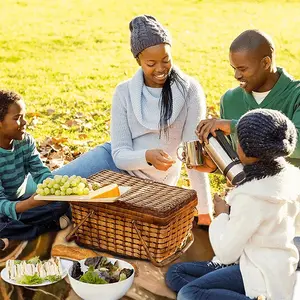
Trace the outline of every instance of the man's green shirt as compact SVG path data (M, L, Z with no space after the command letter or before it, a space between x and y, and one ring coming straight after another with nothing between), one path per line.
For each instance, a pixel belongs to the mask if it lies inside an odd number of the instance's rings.
M283 68L276 68L280 76L277 82L261 104L258 104L251 93L248 93L240 87L233 89L227 91L222 98L221 103L221 118L232 120L231 125L231 139L235 149L237 140L236 129L236 125L240 117L249 110L260 108L272 109L281 111L284 114L293 122L297 129L298 133L298 140L296 148L293 154L288 159L293 165L300 167L300 81L295 81Z

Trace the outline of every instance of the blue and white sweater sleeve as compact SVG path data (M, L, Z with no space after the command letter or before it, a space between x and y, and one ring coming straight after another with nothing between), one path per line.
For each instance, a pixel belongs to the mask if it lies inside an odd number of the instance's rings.
M129 126L126 107L125 100L121 93L118 92L118 86L113 97L111 115L111 131L112 155L114 162L119 169L131 171L144 169L151 168L148 164L145 157L147 149L133 150L132 139L132 135Z

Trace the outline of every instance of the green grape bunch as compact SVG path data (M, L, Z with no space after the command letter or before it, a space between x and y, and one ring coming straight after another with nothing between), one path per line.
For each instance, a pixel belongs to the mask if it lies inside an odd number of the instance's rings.
M66 175L63 176L59 175L55 175L54 178L46 178L42 183L37 185L37 194L43 196L53 195L54 196L60 196L81 195L88 195L90 190L87 179L79 176L74 175L70 177Z

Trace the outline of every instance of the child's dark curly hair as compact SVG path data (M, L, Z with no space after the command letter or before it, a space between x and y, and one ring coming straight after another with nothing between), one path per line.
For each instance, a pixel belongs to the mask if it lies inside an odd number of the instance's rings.
M18 101L22 99L22 97L18 94L12 91L0 90L0 121L3 121L5 116L8 112L9 106Z

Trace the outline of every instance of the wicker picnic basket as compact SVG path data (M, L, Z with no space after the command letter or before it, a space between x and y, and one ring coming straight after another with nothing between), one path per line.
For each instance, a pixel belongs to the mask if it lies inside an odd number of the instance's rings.
M88 182L96 182L103 186L113 183L123 186L128 186L132 188L117 199L115 203L70 202L72 210L72 216L75 226L71 233L66 237L67 241L74 239L78 245L129 257L150 260L154 265L161 266L165 265L176 259L189 248L193 241L193 236L191 231L195 207L197 203L196 191L167 185L111 171L105 170L90 177Z

